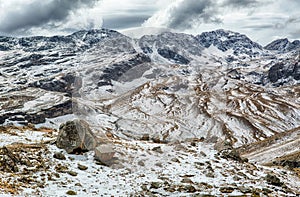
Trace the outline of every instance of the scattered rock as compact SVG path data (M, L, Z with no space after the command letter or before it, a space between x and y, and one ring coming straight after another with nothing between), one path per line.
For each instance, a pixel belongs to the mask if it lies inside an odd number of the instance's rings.
M186 185L185 187L185 191L189 193L193 193L196 192L196 188L194 186L190 185Z
M141 189L144 191L148 191L148 188L146 184L142 184L144 185L141 185Z
M149 141L150 139L150 138L149 134L145 134L139 139L142 141Z
M157 189L161 187L163 185L159 182L151 182L150 187L150 189Z
M179 192L182 192L193 193L197 191L195 187L192 185L177 185L177 189L175 189Z
M155 146L152 150L159 153L163 153L163 152L160 146L156 147Z
M60 148L64 149L69 153L80 153L84 151L87 151L92 150L96 147L97 143L97 140L90 128L88 123L82 120L81 120L75 119L77 120L69 121L67 122L61 125L60 124L59 132L56 143L57 147Z
M80 164L77 165L78 169L83 170L83 171L88 169L88 167Z
M246 193L250 193L251 191L251 189L250 188L242 187L238 187L238 188L241 192L245 194Z
M168 192L171 192L172 193L176 191L176 186L174 185L166 185L168 186L164 187L164 190Z
M183 178L181 181L181 183L184 183L193 184L193 181L191 179L187 178Z
M242 179L239 177L240 176L235 175L234 174L233 179L234 181L238 181Z
M260 197L262 192L262 190L258 188L253 188L251 192L252 192L251 195L253 197Z
M68 171L68 167L66 166L64 166L60 164L59 164L55 166L55 170L59 173L66 173Z
M206 172L206 177L213 178L215 177L213 172L208 172L207 174Z
M268 183L275 186L282 186L283 184L280 180L279 178L274 175L270 174L267 174L265 178L265 179L267 182Z
M160 162L156 163L155 162L155 166L157 166L161 168L163 167L163 164Z
M140 161L139 160L137 164L141 166L145 166L144 162L141 160Z
M241 158L240 154L236 149L232 148L227 148L229 149L225 149L221 151L220 152L220 156L225 159L232 159L239 162L247 162L248 160L249 159L245 159Z
M262 190L265 195L272 193L272 191L271 190L267 188L263 188Z
M171 161L174 162L180 163L180 160L177 158L172 158Z
M54 153L53 157L60 160L66 160L66 158L64 154L60 152L55 152L57 153Z
M80 183L76 183L75 186L79 187L83 187L82 186Z
M161 143L161 141L159 137L153 137L152 140L154 143Z
M71 190L70 190L65 193L68 195L77 195L77 193L75 191Z
M221 187L219 190L220 192L225 193L232 193L234 190L234 188L230 187Z
M79 174L77 172L71 171L67 171L68 174L72 176L77 176Z
M207 157L207 155L202 151L201 150L199 154L204 157Z

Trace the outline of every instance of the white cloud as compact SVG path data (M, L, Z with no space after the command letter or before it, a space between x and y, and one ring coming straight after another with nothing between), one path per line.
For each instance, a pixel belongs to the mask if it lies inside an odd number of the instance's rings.
M8 1L0 0L0 4L2 12L0 14L0 31L1 31L7 34L30 34L30 32L34 32L39 29L52 31L56 31L58 32L64 29L68 28L68 25L73 25L73 29L84 28L89 28L95 25L99 25L101 20L99 20L95 14L91 15L86 13L92 12L98 0L42 0L44 1L36 0L14 0Z
M198 34L204 31L208 31L222 28L240 32L245 34L255 41L265 44L278 37L289 37L295 39L300 39L300 1L294 0L247 0L243 1L235 0L129 0L35 0L0 0L0 34L13 35L47 35L71 33L77 30L104 27L118 30L122 30L141 26L146 27L159 27L176 29L178 31L189 33Z
M243 1L235 0L223 0L207 1L177 0L168 6L162 8L144 23L143 26L148 27L169 27L176 28L187 33L198 34L204 31L208 31L222 28L246 34L252 39L264 45L274 39L281 37L287 37L299 39L300 37L300 29L296 26L300 27L300 1L290 0L279 0L275 1L271 0L247 0ZM171 24L174 17L180 18L177 22L178 26ZM205 8L203 9L195 9L195 7ZM214 23L219 20L220 23ZM181 7L185 5L184 9Z
M161 10L156 13L143 24L143 26L159 26L178 29L182 30L192 28L199 23L219 23L221 22L217 15L216 7L212 0L176 0L171 4L167 7Z

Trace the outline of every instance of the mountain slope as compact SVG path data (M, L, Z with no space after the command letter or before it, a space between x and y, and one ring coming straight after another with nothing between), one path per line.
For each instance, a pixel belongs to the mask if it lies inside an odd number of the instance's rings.
M294 40L296 41L291 42L286 38L282 39L275 40L264 47L265 49L270 50L282 52L288 52L299 49L300 47L300 41L298 40Z
M47 126L55 129L59 129L59 123L75 117L86 120L97 136L107 136L109 142L116 146L118 163L114 166L136 169L146 163L153 168L158 165L160 151L157 145L166 151L166 162L162 162L158 170L147 170L148 175L156 177L159 170L167 169L169 178L174 164L179 173L183 166L173 159L177 153L196 173L200 168L201 173L195 177L194 182L204 181L217 181L217 185L206 189L216 195L224 194L226 181L240 186L244 183L231 179L234 174L231 168L237 168L241 171L247 170L247 176L239 177L248 185L256 179L256 187L260 187L259 180L274 193L278 188L273 189L268 182L254 178L264 179L268 171L263 166L258 170L248 170L255 167L230 151L238 148L245 157L249 157L250 161L258 161L277 150L270 144L259 146L254 145L267 142L277 136L284 136L298 129L300 124L299 54L297 50L285 50L287 47L263 47L252 41L246 36L235 32L220 30L203 33L197 36L178 33L165 32L157 35L147 35L136 40L111 30L102 29L76 32L68 36L16 38L0 37L0 107L0 125L28 125ZM288 182L292 179L299 180L293 174L284 179L278 169L270 168L276 175L281 177L291 190L282 188L282 193L287 192L294 195L298 187ZM298 138L282 138L279 149L284 157L284 147L288 146L291 139L295 144ZM255 151L244 152L243 147L259 147ZM225 174L218 169L230 161ZM185 147L175 152L171 151L178 143ZM201 161L197 159L200 154L205 155ZM216 166L215 172L211 172L210 166ZM50 151L58 151L49 144ZM147 152L148 149L154 149L155 154ZM91 153L87 153L86 157L91 161ZM46 160L56 166L55 160ZM143 176L138 170L134 176ZM233 191L243 191L235 186ZM201 165L208 160L212 163ZM172 158L173 164L167 167ZM177 178L182 174L174 173ZM139 162L145 156L146 161ZM109 170L116 177L116 172ZM228 156L226 150L233 154ZM160 191L166 195L173 194ZM204 154L200 153L203 147Z

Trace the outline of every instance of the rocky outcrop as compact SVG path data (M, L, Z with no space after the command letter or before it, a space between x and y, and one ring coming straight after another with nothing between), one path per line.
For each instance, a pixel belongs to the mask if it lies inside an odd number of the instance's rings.
M48 108L38 109L33 111L23 112L19 111L13 112L8 112L1 114L0 115L0 124L4 124L6 120L12 122L17 122L18 124L22 124L27 125L25 124L31 123L35 124L44 123L46 120L46 118L54 118L56 117L65 115L73 113L72 108L72 101L70 100L66 100L66 101L53 106L49 106Z
M98 86L111 85L112 85L112 80L116 81L125 73L134 67L141 64L151 62L151 60L148 56L141 53L139 53L132 58L128 60L119 62L120 63L116 63L104 69L103 73L99 78Z
M171 50L167 49L158 49L157 51L159 55L160 55L165 58L169 60L173 60L175 63L184 64L188 64L191 62L188 59L177 53Z
M53 91L67 93L70 97L72 94L74 90L75 92L75 88L81 87L80 86L80 79L76 77L74 73L66 73L68 74L64 74L59 78L55 77L51 78L47 78L39 80L29 84L30 87L40 88L49 91ZM74 87L74 85L75 83L75 86L79 86L78 87Z
M73 101L69 100L63 103L52 106L50 108L46 109L41 109L41 111L36 113L27 113L25 117L25 121L26 120L30 123L37 124L42 123L46 121L46 118L53 118L65 115L70 114L73 112L72 109L72 102Z
M282 186L283 184L278 177L272 174L267 174L265 178L265 179L267 182L268 183L275 186Z
M92 150L96 147L97 143L97 139L96 137L91 130L88 123L82 120L81 120L75 119L77 120L69 121L61 125L59 129L59 133L57 139L56 144L58 148L61 148L67 151L67 153L78 153L87 151Z
M275 83L279 81L279 83L285 83L284 82L284 80L286 80L290 77L296 80L300 80L300 66L299 62L283 63L282 62L276 64L270 68L268 74L268 80L269 78L270 82ZM282 84L278 84L280 85Z

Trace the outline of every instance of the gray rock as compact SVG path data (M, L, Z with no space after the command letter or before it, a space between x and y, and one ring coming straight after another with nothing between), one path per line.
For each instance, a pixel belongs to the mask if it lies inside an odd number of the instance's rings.
M61 125L59 129L59 133L57 139L56 144L58 148L61 148L67 151L67 153L75 153L87 151L92 150L96 147L97 143L97 139L91 130L88 123L82 120L81 120L75 119L77 120L69 121Z
M219 190L220 192L225 193L232 193L235 189L232 187L221 187Z
M60 152L55 152L57 153L54 153L53 157L60 160L66 160L66 158L64 154Z
M68 195L77 195L77 193L76 192L72 190L69 190L65 193Z
M152 150L159 153L163 153L163 152L160 146L156 147L155 146Z
M272 174L267 174L265 178L265 179L267 182L268 183L275 186L283 186L283 184L278 177Z
M94 154L95 159L103 164L109 165L113 159L113 157L115 153L114 149L113 149L112 145L108 144L102 144L98 146L95 149L95 156Z
M78 169L83 170L83 171L88 169L88 167L80 164L77 165Z
M71 171L67 171L68 174L72 176L77 176L79 174L77 172Z

